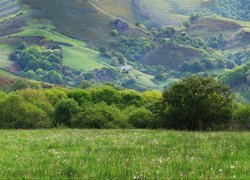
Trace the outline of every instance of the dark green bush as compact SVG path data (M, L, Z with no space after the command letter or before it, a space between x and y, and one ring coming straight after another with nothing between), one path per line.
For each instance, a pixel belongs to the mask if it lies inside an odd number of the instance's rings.
M5 129L14 128L30 129L35 128L48 128L52 127L52 123L51 121L43 110L32 104L25 101L24 98L19 95L11 94L2 101L0 103L0 127Z
M168 112L167 120L168 124L167 127L169 128L195 130L206 130L216 128L220 126L228 126L231 118L232 110L232 95L228 87L224 86L220 84L212 78L193 77L189 77L175 84L169 89L165 91L163 95L167 106Z
M73 116L75 114L78 112L78 106L77 102L76 102L72 99L64 99L60 101L56 104L55 111L55 124L58 126L63 125L68 126L72 125L70 123L70 120Z
M114 105L110 106L109 106L105 103L100 103L98 104L94 104L89 106L82 112L73 117L71 121L72 127L79 128L95 128L99 129L112 128L129 128L130 126L127 121L127 118L125 114L115 106Z
M152 112L149 110L145 108L137 108L133 107L130 109L129 107L128 118L128 122L133 125L133 127L142 129L149 128L154 117Z
M237 126L235 127L238 129L250 129L250 105L242 105L236 109L233 113L233 124Z

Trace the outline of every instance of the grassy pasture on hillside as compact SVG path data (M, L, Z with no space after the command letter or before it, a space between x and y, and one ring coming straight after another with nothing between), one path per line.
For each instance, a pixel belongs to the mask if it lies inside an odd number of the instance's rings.
M18 2L17 0L1 0L0 3L0 19L11 15L17 13L19 11L19 7Z
M110 32L112 29L110 26L110 22L113 18L108 15L103 13L99 11L88 2L90 1L82 0L75 0L67 1L53 0L55 1L47 0L39 0L35 1L29 0L23 0L23 2L33 8L37 8L44 12L40 16L48 17L52 20L55 25L57 30L65 34L82 39L86 40L90 45L96 44L101 46L103 42L106 45L106 40L110 38ZM60 9L61 11L57 11Z
M4 131L0 131L0 177L5 179L14 178L29 178L47 179L56 177L62 179L66 178L99 179L207 179L248 179L250 175L250 133L244 132L239 133L227 132L211 132L207 133L197 132L153 131L145 130L66 130L59 130L19 131L18 130Z
M50 21L39 21L33 20L20 32L13 35L11 36L29 36L27 37L34 36L42 36L49 40L52 40L56 42L70 44L70 46L62 45L63 51L63 63L68 66L72 68L79 69L87 71L89 71L100 68L105 66L105 63L106 59L102 57L101 57L99 52L86 47L88 45L83 41L71 38L65 35L63 35L59 33L52 30L54 28ZM42 27L47 27L45 28L40 28Z
M4 68L10 66L13 62L9 60L9 54L11 54L13 50L13 47L9 45L4 44L0 44L0 67Z
M135 19L132 6L133 4L133 0L91 0L95 5L107 13L111 14L118 17L126 20L130 22L136 22Z

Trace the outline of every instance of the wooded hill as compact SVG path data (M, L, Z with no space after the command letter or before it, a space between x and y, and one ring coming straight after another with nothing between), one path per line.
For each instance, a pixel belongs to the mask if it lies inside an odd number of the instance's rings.
M197 74L201 76L213 76L219 81L231 86L233 90L239 94L239 98L243 101L249 101L249 84L250 78L247 64L250 58L250 39L249 4L247 0L232 1L220 0L195 0L189 1L157 0L153 3L149 0L99 0L95 1L89 0L52 0L0 0L0 66L0 82L1 88L6 88L16 78L21 76L35 80L74 87L78 87L84 81L96 84L107 82L112 82L125 87L142 91L150 89L162 90L168 87L174 82L191 75ZM29 66L23 65L21 61L29 62ZM40 67L31 65L40 61ZM58 55L57 59L52 58L56 51ZM31 55L23 56L24 52ZM239 79L239 83L232 83ZM51 64L58 62L57 66ZM20 45L26 45L20 49Z

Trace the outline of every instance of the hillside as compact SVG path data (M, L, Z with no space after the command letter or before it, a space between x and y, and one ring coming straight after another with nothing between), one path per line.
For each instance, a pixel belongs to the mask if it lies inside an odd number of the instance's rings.
M78 86L84 80L97 84L103 82L113 82L119 85L140 90L153 89L162 90L167 87L173 82L188 75L197 74L204 76L211 75L218 79L223 73L247 62L249 58L247 52L250 47L250 36L249 7L246 1L232 1L230 5L224 0L195 0L189 1L157 0L153 2L149 0L73 0L69 1L63 0L0 0L0 45L2 49L0 53L0 60L1 68L19 76L30 77L30 73L36 73L37 68L29 69L25 67L20 68L18 63L10 60L8 56L12 53L19 57L16 51L20 43L25 42L29 46L39 46L41 51L55 50L60 51L61 65L56 70L62 78L59 82L72 86ZM41 81L48 81L47 75L52 68L43 68L44 72L42 79L41 74L34 79ZM241 93L241 86L236 90Z
M0 18L4 18L4 17L12 15L18 12L20 9L19 5L17 0L4 0L0 1Z

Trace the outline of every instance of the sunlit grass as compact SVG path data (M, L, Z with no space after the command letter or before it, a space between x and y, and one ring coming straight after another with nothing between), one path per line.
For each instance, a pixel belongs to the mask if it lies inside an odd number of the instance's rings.
M103 179L211 179L248 179L250 174L250 133L239 133L213 132L209 133L191 132L160 131L138 130L55 130L23 131L13 130L11 131L0 131L0 177L8 179L11 178L24 178L28 179L35 178L39 179L54 178L63 179L61 178Z
M12 35L13 36L26 36L30 37L35 36L42 36L49 40L52 40L56 42L68 44L69 46L64 45L62 46L63 50L63 63L68 66L72 68L88 71L104 67L106 59L102 57L101 57L99 52L86 47L87 46L86 42L68 37L68 36L64 35L53 30L54 28L50 21L47 20L43 21L33 20L27 25L29 26L24 27L22 31Z

